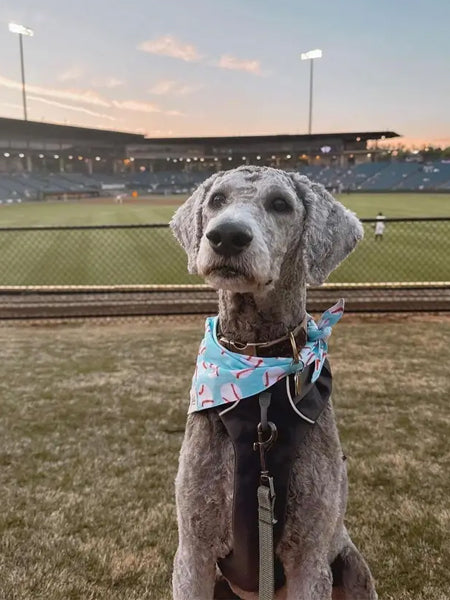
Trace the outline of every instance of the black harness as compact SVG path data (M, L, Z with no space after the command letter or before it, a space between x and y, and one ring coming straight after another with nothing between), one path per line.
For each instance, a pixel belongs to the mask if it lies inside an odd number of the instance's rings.
M257 437L257 427L261 420L259 394L240 401L233 409L223 413L223 407L212 409L217 411L233 443L235 456L233 512L232 517L233 549L228 555L217 562L224 577L246 591L258 591L259 571L259 558L258 509L257 490L260 483L260 455L253 450ZM274 549L282 537L285 520L289 482L293 461L299 446L304 440L327 405L331 394L332 378L329 363L326 359L319 377L313 384L310 380L315 366L311 365L302 372L302 382L300 394L296 397L294 377L289 375L288 382L291 397L296 409L302 416L295 411L288 397L286 377L269 388L271 399L267 418L276 425L278 433L276 442L266 456L267 469L273 477L276 497L274 509L276 521L274 528ZM275 589L282 587L286 581L281 562L275 556Z

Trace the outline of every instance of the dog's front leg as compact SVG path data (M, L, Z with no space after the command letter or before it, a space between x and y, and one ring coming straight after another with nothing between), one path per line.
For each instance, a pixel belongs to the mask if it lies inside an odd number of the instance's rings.
M286 573L287 591L286 600L332 600L332 575L330 567L326 563L322 563L315 557L311 557L297 565Z
M234 461L232 445L224 431L223 426L214 411L206 411L202 413L194 413L188 417L185 435L180 454L179 468L176 480L176 496L179 537L179 544L174 563L173 582L173 600L212 600L214 592L216 562L219 556L224 556L229 552L231 544L231 524L232 478Z
M173 583L173 599L176 600L212 600L214 591L215 579L215 565L213 560L211 560L211 556L207 556L207 548L203 548L203 553L200 548L196 550L195 545L184 547L180 541L174 560Z

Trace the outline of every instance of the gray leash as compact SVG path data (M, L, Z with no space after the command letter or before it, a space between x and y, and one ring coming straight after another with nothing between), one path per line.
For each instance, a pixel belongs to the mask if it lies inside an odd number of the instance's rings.
M260 484L257 491L258 501L259 536L259 600L274 600L274 557L273 534L273 526L276 522L274 515L275 492L273 480L267 469L265 455L270 449L277 438L277 429L273 422L267 421L267 413L271 398L271 393L265 392L260 395L259 400L261 412L261 421L257 426L258 442L254 443L254 450L259 450L261 467Z

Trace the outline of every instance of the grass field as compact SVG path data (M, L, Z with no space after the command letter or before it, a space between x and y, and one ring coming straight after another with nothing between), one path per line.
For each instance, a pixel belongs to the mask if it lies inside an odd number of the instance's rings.
M98 230L38 232L0 231L0 249L3 267L0 272L0 285L62 285L180 283L194 283L200 280L187 276L185 256L168 229ZM382 243L374 244L372 225L366 223L366 238L355 253L330 277L333 282L408 281L448 281L450 277L450 221L434 223L389 223ZM115 225L167 223L177 206L184 199L177 197L156 197L122 205L97 200L74 203L36 203L0 206L0 227L14 227L73 225ZM374 217L380 210L387 216L450 216L450 194L400 194L354 194L341 197L342 201L361 217Z
M176 195L174 196L155 196L119 205L115 204L111 201L102 202L95 199L76 202L53 202L18 204L0 206L0 227L84 225L111 225L157 223L167 223L176 209L187 197ZM346 206L357 213L360 218L375 218L380 211L388 217L450 217L450 194L387 194L360 194L342 195L338 198Z
M1 362L0 393L0 598L6 600L171 600L170 575L177 538L174 501L174 479L187 408L189 384L202 328L201 322L183 323L171 321L158 326L147 323L102 326L0 327ZM450 379L444 366L450 362L450 321L447 317L345 319L334 329L331 346L331 360L334 371L334 401L343 448L349 459L350 496L347 523L352 536L363 551L376 578L380 600L448 600L450 549L448 542L449 452L448 444ZM176 329L176 337L166 333Z

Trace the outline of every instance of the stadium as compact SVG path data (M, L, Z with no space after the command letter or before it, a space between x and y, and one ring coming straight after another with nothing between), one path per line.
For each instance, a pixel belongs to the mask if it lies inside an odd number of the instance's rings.
M32 200L103 196L135 190L147 194L167 195L188 193L205 178L216 171L234 168L240 165L255 164L301 172L335 192L450 192L450 161L429 161L422 159L408 162L396 160L394 156L386 161L386 152L376 143L400 137L397 133L389 131L355 132L329 134L175 138L147 138L142 135L2 118L0 122L0 201L10 203Z

